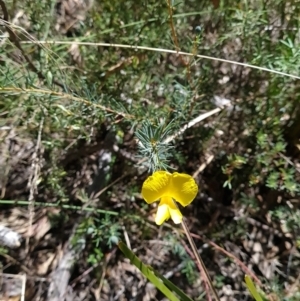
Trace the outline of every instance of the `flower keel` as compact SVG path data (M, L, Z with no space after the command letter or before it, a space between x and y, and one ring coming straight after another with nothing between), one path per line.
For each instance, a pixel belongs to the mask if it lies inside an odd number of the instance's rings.
M156 214L155 221L157 225L160 225L171 217L171 218L175 224L178 224L182 222L182 215L180 211L177 207L174 201L169 197L163 197L160 202L158 206L158 209Z

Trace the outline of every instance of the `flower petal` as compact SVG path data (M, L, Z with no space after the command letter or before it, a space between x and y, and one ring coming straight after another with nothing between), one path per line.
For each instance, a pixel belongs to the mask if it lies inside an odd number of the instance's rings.
M175 224L180 224L182 221L183 216L182 215L180 211L175 203L176 202L171 199L171 203L169 203L169 212L172 219Z
M172 176L171 174L165 171L157 171L152 174L154 175L148 177L143 184L142 189L142 195L146 202L150 204L156 201L166 194L166 190L167 192L170 185L171 180Z
M158 207L155 219L155 221L157 225L161 225L164 221L168 220L171 216L169 210L169 203L168 199L173 200L170 198L164 197L159 204Z
M171 182L169 186L168 185L168 190L167 194L173 198L183 206L187 206L188 205L193 201L196 196L198 192L198 186L195 181L191 176L187 174L179 173L176 172L172 174Z
M162 197L161 201L160 201L155 219L156 225L160 225L171 217L174 223L178 224L182 222L182 215L180 211L171 197Z

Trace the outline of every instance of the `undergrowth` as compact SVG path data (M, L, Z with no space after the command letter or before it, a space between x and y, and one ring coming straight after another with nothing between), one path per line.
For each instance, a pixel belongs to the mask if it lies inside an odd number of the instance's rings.
M299 142L300 116L298 79L274 73L273 70L299 76L299 5L294 1L221 1L218 9L209 1L95 1L79 8L63 20L61 3L43 0L39 1L5 1L9 19L1 21L0 73L1 183L1 199L13 201L27 201L33 185L34 201L46 203L61 210L60 214L70 215L68 224L79 223L74 234L63 222L55 227L63 227L78 240L85 238L84 267L101 262L105 255L126 232L134 247L156 235L156 227L150 227L149 208L141 204L140 188L149 171L168 168L192 174L198 170L196 178L201 189L197 202L185 212L191 219L191 231L203 233L223 245L227 239L240 248L250 234L247 219L252 218L290 237L294 250L299 249ZM281 300L292 301L300 291L291 296L284 287L297 283L296 271L299 267L297 257L290 257L287 264L285 256L280 264L293 266L289 274L279 270L266 280L270 288L277 278ZM193 262L185 250L175 247L180 244L178 235L171 235L173 256L184 263L181 274L193 283L195 279ZM184 127L193 119L216 108L220 110L192 126ZM216 270L212 272L222 295L226 277ZM36 183L27 184L33 162L39 165ZM250 64L271 70L261 70L222 61L218 58ZM103 166L103 149L110 157L105 176L101 178ZM167 53L159 49L169 49L187 52L192 56ZM131 48L95 45L101 43L133 45ZM84 212L85 207L104 210L104 213ZM67 210L65 205L77 206L83 210ZM237 300L245 292L239 291L230 300ZM133 46L155 47L157 50L138 49ZM233 282L241 283L235 290L242 289L240 275ZM198 58L197 54L217 58L212 59ZM200 168L210 155L211 162ZM116 215L105 214L105 210L116 212ZM258 275L264 280L264 271L260 270ZM36 150L39 135L42 142ZM101 180L93 182L98 175Z

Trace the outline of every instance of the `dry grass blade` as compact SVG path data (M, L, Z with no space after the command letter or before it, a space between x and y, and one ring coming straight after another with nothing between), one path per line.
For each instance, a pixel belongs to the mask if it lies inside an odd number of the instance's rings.
M211 60L225 63L235 65L241 66L247 68L254 69L275 74L276 74L295 79L300 79L300 76L287 73L267 68L245 63L224 59L210 56L179 51L169 49L149 47L147 46L130 45L122 44L104 43L98 42L100 43L84 42L78 42L79 45L85 46L89 46L98 47L96 46L115 48L123 48L135 50L141 50L158 52L165 53L178 54L184 56L193 57L203 59ZM27 44L48 45L72 45L73 42L65 41L56 41L51 40L47 41L25 41L21 43Z

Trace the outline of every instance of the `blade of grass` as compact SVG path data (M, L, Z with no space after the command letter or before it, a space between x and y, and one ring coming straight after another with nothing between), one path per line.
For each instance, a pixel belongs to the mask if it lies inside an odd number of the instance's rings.
M291 74L284 72L268 68L241 62L230 60L215 57L204 55L174 50L170 49L149 47L147 46L143 46L123 44L104 43L100 42L99 43L89 42L76 42L78 45L87 46L99 46L104 47L123 48L137 50L141 50L157 52L166 53L171 53L180 55L185 56L199 58L221 62L245 67L246 68L250 68L267 72L288 77L295 79L300 79L300 76ZM75 42L72 41L53 41L55 40L45 41L40 40L38 41L23 41L22 44L35 44L40 45L44 44L49 45L71 45Z
M168 288L176 293L182 300L193 301L190 297L189 297L179 288L175 285L169 280L167 279L162 275L158 272L154 270L153 269L154 274L161 279Z
M261 296L258 292L252 280L249 275L245 275L245 279L246 285L251 294L256 301L263 301L262 297Z
M119 248L128 259L130 259L131 263L136 266L149 281L166 296L169 300L174 301L180 301L169 289L164 283L164 281L157 276L153 269L144 264L123 242L119 242L118 245ZM192 300L187 297L186 299L182 293L181 297L182 296L181 300L186 301L190 301Z

